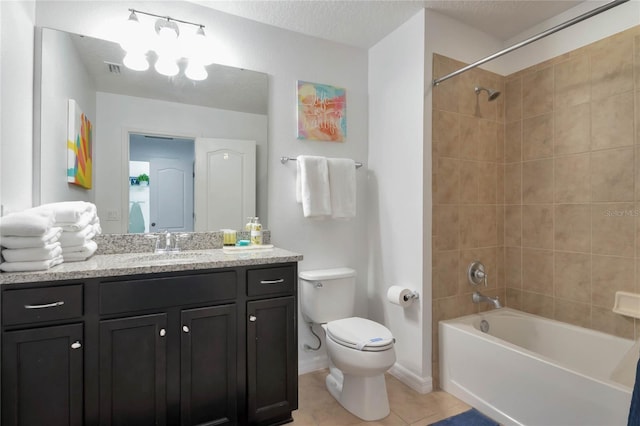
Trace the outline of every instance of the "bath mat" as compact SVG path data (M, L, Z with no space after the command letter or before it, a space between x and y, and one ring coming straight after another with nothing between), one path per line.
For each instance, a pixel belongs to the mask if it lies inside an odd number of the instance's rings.
M499 423L489 418L473 408L472 409L429 425L430 426L499 426Z

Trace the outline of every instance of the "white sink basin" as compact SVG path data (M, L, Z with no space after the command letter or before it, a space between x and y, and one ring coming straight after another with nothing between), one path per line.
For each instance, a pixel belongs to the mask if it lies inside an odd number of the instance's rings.
M143 254L131 260L130 262L141 266L174 264L198 262L206 260L210 256L206 253L192 252L175 252L171 253L163 253Z

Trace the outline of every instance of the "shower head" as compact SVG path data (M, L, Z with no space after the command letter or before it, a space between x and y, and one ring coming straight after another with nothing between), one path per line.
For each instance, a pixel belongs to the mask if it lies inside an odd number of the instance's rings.
M488 94L488 101L492 101L496 99L500 96L501 92L479 86L480 87L475 87L475 92L477 95L482 91L486 91Z

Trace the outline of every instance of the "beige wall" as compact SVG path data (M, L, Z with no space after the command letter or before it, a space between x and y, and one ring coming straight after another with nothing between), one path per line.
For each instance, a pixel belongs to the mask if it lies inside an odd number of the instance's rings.
M504 97L500 97L495 101L489 103L486 91L477 96L473 88L481 86L504 91L504 77L479 69L475 69L458 77L448 80L433 89L433 195L434 215L432 232L433 236L433 351L432 355L434 383L437 387L438 369L438 321L476 312L489 307L472 304L471 295L474 290L467 282L467 266L474 260L483 261L489 278L488 288L479 289L485 294L505 299L505 289L502 264L503 258L503 161ZM434 75L441 76L466 65L439 55L434 55Z
M629 338L640 337L634 320L612 313L615 290L638 291L637 276L640 236L636 228L640 217L640 143L638 133L640 100L640 27L636 27L506 77L505 92L505 257L508 306L551 318Z
M485 294L499 296L509 307L628 338L640 338L640 322L612 313L616 290L640 292L640 27L636 27L506 77L476 69L449 80L434 88L433 109L433 190L434 194L433 245L433 369L436 387L438 383L438 321L476 312L490 307L474 305L470 299L473 289L467 284L466 273L469 262L476 259L484 262L489 274L489 289L479 289ZM434 75L444 75L466 64L434 54ZM494 102L488 103L484 92L477 99L473 90L477 84L501 90L503 94Z

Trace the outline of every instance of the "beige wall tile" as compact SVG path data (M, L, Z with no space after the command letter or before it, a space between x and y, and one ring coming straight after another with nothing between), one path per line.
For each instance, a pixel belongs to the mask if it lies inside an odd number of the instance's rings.
M640 107L639 107L635 109L635 121L636 125L635 142L636 144L640 144ZM635 105L636 105L640 106L640 90L639 90L635 92Z
M592 205L592 253L594 254L633 257L635 252L635 218L626 212L633 212L635 207L634 203L610 203L608 204L602 204Z
M505 208L504 238L505 246L518 247L522 244L522 205L507 205Z
M496 191L497 203L504 206L505 198L505 168L504 164L496 164L497 172L497 186Z
M554 193L554 201L557 203L582 203L591 201L590 180L591 173L590 160L590 153L579 154L562 157L556 157L554 160L554 176L555 180Z
M594 150L629 146L634 144L634 96L633 92L628 92L613 96L592 102L591 109L591 148Z
M478 177L479 173L479 163L475 161L460 160L460 182L459 189L460 193L459 198L459 202L463 204L473 204L478 203L478 199L479 181Z
M475 93L474 89L477 81L478 69L473 69L454 78L457 79L457 92L456 97L458 101L458 109L459 113L480 118L480 114L478 102L479 100Z
M459 253L456 249L452 251L436 251L433 256L434 260L433 271L433 291L432 295L434 299L438 299L453 296L457 294L458 286L458 263Z
M640 35L636 35L634 38L634 67L635 89L640 91Z
M555 206L554 213L554 241L556 250L580 252L589 253L591 249L591 206L588 204L560 204Z
M505 120L507 124L514 121L522 120L522 78L518 78L505 82Z
M553 243L554 239L553 230L553 206L549 205L523 205L522 243L523 247L545 249L553 249Z
M635 259L618 257L593 255L592 260L592 304L596 306L612 308L614 304L614 296L616 291L624 291L633 292L635 289Z
M477 248L477 239L478 217L477 206L473 205L462 205L459 210L460 220L460 248L462 249Z
M551 112L553 110L554 78L553 67L549 67L524 76L522 82L523 114L523 118L527 118Z
M572 253L556 251L554 255L554 295L558 298L589 304L591 303L591 255L587 253Z
M592 201L632 201L634 197L634 156L633 148L624 148L620 149L591 152L591 191Z
M506 287L509 288L522 289L522 248L506 247L505 250L505 273Z
M518 309L518 310L522 309L522 290L518 289L510 288L506 288L506 306L514 309Z
M590 304L556 298L554 301L554 317L556 320L587 328L591 327L591 308Z
M434 224L436 248L438 250L453 250L459 248L460 218L459 217L459 207L455 205L438 205L434 207Z
M553 159L545 159L539 160L524 162L522 168L522 182L523 203L527 204L536 203L552 203L554 198L553 191Z
M553 154L554 131L553 112L548 113L525 119L523 123L523 131L522 154L524 160L528 160L551 157Z
M505 204L520 204L522 201L522 163L505 164Z
M516 121L505 124L505 162L509 163L522 161L522 121Z
M434 117L433 122L433 134L432 139L436 154L441 157L445 157L458 158L460 146L459 123L459 115L455 113L438 110L433 110Z
M592 308L592 313L591 328L600 331L629 339L634 339L634 319L613 313L610 307L605 308L594 306Z
M476 210L477 215L474 234L476 239L476 247L494 247L497 243L497 225L495 205L477 205Z
M498 136L497 130L498 126L495 121L487 120L479 120L479 126L476 133L478 148L478 155L477 160L484 161L495 161L496 155L496 148Z
M522 296L522 310L529 313L549 318L553 318L554 314L554 298L547 295L523 291Z
M505 288L506 283L505 276L505 248L499 244L496 250L496 277L494 280L498 288Z
M554 277L553 273L554 269L553 251L547 250L528 249L524 248L522 251L523 286L523 290L553 296L554 290Z
M478 132L480 119L474 117L459 115L460 125L460 147L459 152L460 158L477 161L478 159Z
M633 90L633 39L630 37L624 37L613 43L609 43L605 48L596 50L591 56L591 74L592 100L596 101L612 95L621 93Z
M459 187L460 181L460 161L456 159L446 158L439 158L437 161L437 170L434 182L435 202L439 204L454 204L459 203L460 199L459 195L460 193Z
M585 103L569 107L555 110L554 151L556 155L560 155L587 152L590 150L591 136L591 103Z
M478 188L478 203L483 204L496 204L497 200L497 163L481 162L477 164L478 174L477 173Z
M590 64L588 55L580 55L560 63L554 67L555 77L555 108L564 108L590 101Z
M498 122L496 127L497 127L496 155L495 161L499 163L504 163L505 155L505 130L504 123Z

